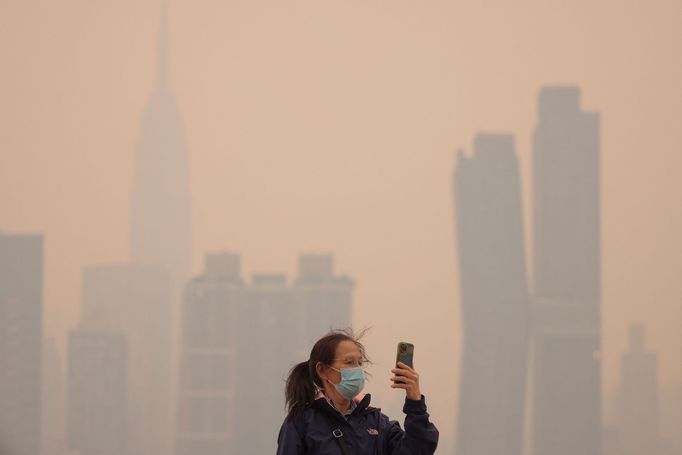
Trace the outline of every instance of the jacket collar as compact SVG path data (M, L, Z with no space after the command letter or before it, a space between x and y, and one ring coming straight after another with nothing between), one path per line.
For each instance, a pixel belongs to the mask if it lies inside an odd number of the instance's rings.
M360 395L354 398L356 404L356 408L350 415L354 415L365 411L369 406L371 400L371 396L368 392L368 394ZM313 408L327 412L339 413L338 411L329 404L322 393L317 395L315 400L313 404Z

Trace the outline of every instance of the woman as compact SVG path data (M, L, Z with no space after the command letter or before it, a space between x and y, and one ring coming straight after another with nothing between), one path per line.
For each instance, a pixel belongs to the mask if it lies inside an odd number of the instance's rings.
M400 362L393 371L391 387L406 390L406 398L403 411L406 415L404 431L397 421L391 421L377 408L370 406L370 395L359 396L364 386L365 374L363 366L366 359L364 347L350 331L332 331L316 342L307 361L302 362L293 367L286 382L286 402L288 414L281 428L278 439L278 455L351 455L380 454L405 455L433 454L436 449L439 435L437 429L429 420L424 398L419 389L419 376L415 370Z

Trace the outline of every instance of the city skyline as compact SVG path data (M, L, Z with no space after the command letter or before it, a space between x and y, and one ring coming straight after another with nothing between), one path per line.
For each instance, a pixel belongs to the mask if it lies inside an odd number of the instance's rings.
M69 448L86 453L102 450L129 455L144 455L152 453L172 453L176 424L176 396L178 367L179 319L181 298L189 270L191 219L187 165L187 150L182 119L175 100L169 68L170 46L167 5L164 1L161 9L157 40L156 79L147 105L143 111L138 140L134 149L134 175L130 196L130 256L128 262L84 266L81 299L81 318L78 326L69 332L68 408ZM112 359L113 371L99 364L102 357ZM109 400L102 388L117 399ZM109 422L109 408L116 410Z
M284 274L254 274L248 283L242 275L240 255L232 252L217 252L206 255L205 270L187 284L182 307L182 336L178 398L178 431L176 439L176 455L207 455L234 453L257 455L276 452L276 435L285 416L284 389L286 375L293 366L307 357L312 343L330 328L348 328L352 310L353 281L335 273L332 254L300 255L298 275L290 282Z
M86 267L83 272L82 309L80 322L69 334L69 385L73 375L80 387L70 387L67 398L71 415L78 421L87 421L95 425L109 406L98 389L91 390L84 386L89 378L96 385L102 382L125 396L123 410L125 443L123 447L126 455L142 455L150 453L169 453L175 420L173 416L175 374L173 367L172 296L172 287L169 271L159 266L125 263L121 264L106 264ZM119 372L96 368L98 349L102 356L115 357ZM86 432L78 438L84 445L98 444L101 437L97 432ZM124 380L123 384L112 384L105 373ZM74 361L72 353L79 355ZM79 445L71 445L76 450Z
M681 291L676 271L682 269L678 196L682 190L675 174L682 137L669 120L679 117L682 104L675 83L680 79L678 6L662 3L657 10L619 4L616 18L605 5L572 4L558 9L569 18L581 17L582 33L575 34L570 20L556 24L559 14L525 1L500 24L482 5L434 6L433 11L399 4L389 11L366 4L357 16L351 7L300 4L316 20L306 21L294 11L269 3L260 10L251 5L211 6L201 10L173 1L169 13L174 45L171 60L177 102L185 120L192 203L191 275L197 274L204 253L226 248L243 252L245 273L277 270L292 276L300 251L334 251L340 268L357 279L355 324L375 327L368 337L379 374L391 364L395 330L415 341L426 388L443 399L433 405L433 415L451 422L458 396L454 382L460 363L458 267L454 264L449 176L455 148L479 131L502 129L516 134L525 218L530 218L530 139L538 87L557 80L580 85L585 106L604 112L602 168L603 341L604 389L609 394L618 384L620 355L627 347L627 328L631 321L643 320L650 334L649 347L659 354L660 382L670 386L680 382L679 320ZM3 209L0 227L11 232L39 232L45 234L45 329L64 356L65 332L79 321L81 268L87 264L126 262L130 256L130 190L133 180L131 153L139 135L140 118L155 78L159 2L109 5L106 14L95 13L73 1L58 5L40 5L38 18L27 6L9 4L1 30L7 82L0 90L5 106L0 112L6 134L1 135L0 200ZM398 409L391 391L379 389L376 400ZM357 34L347 38L341 18L357 27ZM424 312L420 319L413 316L416 301ZM532 247L527 236L527 261L532 262ZM20 58L24 46L35 58ZM644 40L635 30L651 30Z

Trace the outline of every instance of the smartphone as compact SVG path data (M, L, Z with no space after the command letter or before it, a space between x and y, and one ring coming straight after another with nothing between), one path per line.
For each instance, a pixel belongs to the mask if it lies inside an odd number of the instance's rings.
M414 345L410 343L404 342L399 342L397 347L396 366L398 362L402 362L412 368L413 366L413 359Z

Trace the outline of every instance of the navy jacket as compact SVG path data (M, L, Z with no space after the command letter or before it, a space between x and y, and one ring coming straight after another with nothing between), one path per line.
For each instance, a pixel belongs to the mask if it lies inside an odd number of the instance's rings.
M358 404L355 410L346 419L323 398L316 399L312 407L306 410L303 414L284 422L279 433L277 455L342 455L341 448L332 435L332 428L322 412L331 415L342 431L351 455L432 455L436 450L439 434L437 429L429 420L424 397L419 400L406 399L403 410L406 415L404 432L397 421L390 421L386 415L382 414L380 409L369 406L370 398L369 393Z

